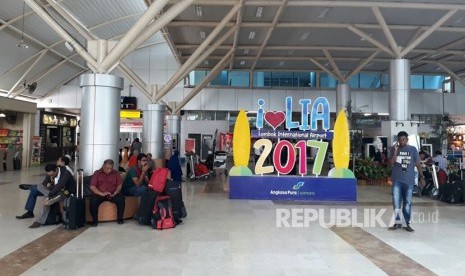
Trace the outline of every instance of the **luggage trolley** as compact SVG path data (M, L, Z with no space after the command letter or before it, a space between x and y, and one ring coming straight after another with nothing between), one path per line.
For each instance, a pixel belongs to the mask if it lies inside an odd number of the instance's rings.
M215 176L219 175L224 174L224 176L228 176L228 172L226 167L228 155L228 153L224 151L216 151L214 155L213 169L214 173Z

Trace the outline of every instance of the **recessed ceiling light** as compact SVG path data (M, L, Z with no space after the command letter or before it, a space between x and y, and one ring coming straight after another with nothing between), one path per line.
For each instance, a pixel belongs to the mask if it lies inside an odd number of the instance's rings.
M327 14L330 10L331 9L327 7L323 9L322 9L317 17L320 18L325 18Z
M204 63L205 65L209 65L209 61L207 60L205 60Z
M306 32L304 33L300 36L300 40L305 40L309 37L310 33L311 32Z
M240 63L240 65L245 65L246 61L244 60L243 59Z
M260 18L262 16L263 8L264 7L261 6L257 7L256 16L258 18Z
M369 113L365 113L362 115L367 116L371 116L373 114Z
M244 54L249 54L249 49L244 49Z
M2 112L0 112L0 118L2 118L6 117L6 114Z
M195 8L196 15L199 17L202 17L203 13L202 11L202 7L198 5L196 5Z
M201 39L205 39L205 32L203 31L200 32L200 37Z
M255 32L253 31L252 30L249 34L249 37L247 38L252 39L255 37Z
M387 116L390 114L388 113L378 113L379 116Z

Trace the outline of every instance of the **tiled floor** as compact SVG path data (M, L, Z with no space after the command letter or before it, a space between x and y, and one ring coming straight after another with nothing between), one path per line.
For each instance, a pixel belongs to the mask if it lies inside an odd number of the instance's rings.
M346 204L229 200L227 192L227 179L218 179L214 181L187 182L183 184L184 201L187 207L188 215L183 224L172 230L158 231L137 224L131 220L120 226L112 222L99 224L98 228L88 228L70 232L58 226L49 226L36 229L27 229L33 219L17 220L14 215L22 214L27 192L18 189L18 183L37 183L42 179L41 168L31 168L20 171L0 173L0 275L92 275L196 275L435 275L463 275L465 265L465 205L448 205L426 198L414 198L414 234L402 230L390 231L378 224L362 223L370 212L378 214L386 209L380 220L387 225L391 217L390 189L386 187L358 186L358 203ZM320 226L318 219L300 227L277 227L277 209L326 212L324 219L329 222L330 213L349 211L357 214L359 225L344 227L340 224L333 227Z

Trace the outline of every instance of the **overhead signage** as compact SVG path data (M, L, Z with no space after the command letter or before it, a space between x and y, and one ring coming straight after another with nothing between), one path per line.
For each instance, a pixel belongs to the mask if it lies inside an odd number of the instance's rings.
M121 97L121 109L133 109L131 110L137 109L137 99L136 97L122 96Z
M120 118L127 118L134 119L138 119L142 117L141 115L141 111L139 110L120 110Z
M63 115L47 113L43 113L41 117L41 123L45 125L66 126L72 127L76 127L77 125L77 119L72 117Z

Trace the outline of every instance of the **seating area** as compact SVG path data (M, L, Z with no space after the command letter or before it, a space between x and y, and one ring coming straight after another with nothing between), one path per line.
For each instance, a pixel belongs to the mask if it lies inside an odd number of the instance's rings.
M115 204L109 201L105 201L99 206L98 219L99 222L116 221L117 217L117 209ZM133 218L136 213L138 209L139 203L139 197L131 196L125 196L125 208L124 212L123 219L128 219ZM86 198L86 204L85 202L86 210L86 222L91 222L92 220L91 215L89 210L89 206L90 198Z

